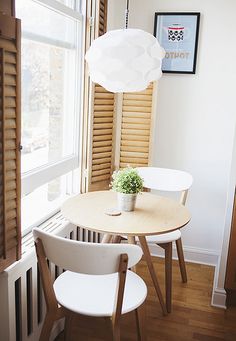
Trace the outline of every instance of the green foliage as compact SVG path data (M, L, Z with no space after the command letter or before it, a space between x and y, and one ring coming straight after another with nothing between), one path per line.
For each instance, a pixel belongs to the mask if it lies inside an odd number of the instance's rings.
M113 179L111 184L114 191L127 194L135 194L141 192L143 188L143 180L139 175L136 169L131 167L127 167L129 168L124 168L123 170L115 171L112 176L112 180Z

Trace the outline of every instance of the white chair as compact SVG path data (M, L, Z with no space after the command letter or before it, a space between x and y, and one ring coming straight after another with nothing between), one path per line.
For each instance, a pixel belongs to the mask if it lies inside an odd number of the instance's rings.
M169 192L180 192L180 203L185 205L189 188L191 187L193 180L192 176L187 172L171 169L152 167L137 167L138 172L143 179L145 188L155 190ZM176 244L177 251L180 269L182 280L185 284L187 281L187 276L182 245L181 236L180 230L176 230L165 234L150 236L146 236L148 244L157 244L165 250L165 277L166 297L166 301L167 311L170 312L171 310L172 269L172 243L175 242Z
M127 270L139 262L142 256L142 251L140 247L135 245L86 243L59 237L35 228L33 231L39 268L46 302L47 310L39 341L45 341L49 340L51 330L55 321L63 317L66 318L65 338L70 340L70 322L74 313L90 316L103 317L107 317L111 319L113 332L113 341L120 341L120 318L122 314L135 310L138 328L138 332L139 340L146 340L145 332L144 309L144 303L147 293L147 288L144 282L138 275L131 271ZM48 261L66 270L53 283L48 265Z
M189 188L191 187L193 180L192 176L187 172L171 169L152 167L137 167L138 172L143 179L145 188L155 190L167 192L180 192L180 203L185 205ZM171 303L172 281L172 243L175 242L177 250L182 281L185 283L187 282L187 276L182 245L180 229L175 231L159 235L150 236L146 236L147 243L152 244L156 244L163 248L165 252L165 278L166 300L166 307L168 312L171 312ZM116 236L112 239L116 242L120 242L121 237Z

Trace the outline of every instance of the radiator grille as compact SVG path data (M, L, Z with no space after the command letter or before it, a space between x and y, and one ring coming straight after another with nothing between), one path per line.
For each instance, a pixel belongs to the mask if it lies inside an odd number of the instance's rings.
M15 263L0 275L0 300L2 305L0 311L0 320L1 340L8 341L38 341L41 328L45 313L45 305L40 278L36 258L32 233L23 238L23 242L22 247L23 255L21 260ZM39 226L44 230L60 236L76 240L91 242L100 242L100 234L86 230L69 223L61 214L57 214L47 222ZM64 271L53 264L49 264L53 280ZM57 330L53 331L56 335Z

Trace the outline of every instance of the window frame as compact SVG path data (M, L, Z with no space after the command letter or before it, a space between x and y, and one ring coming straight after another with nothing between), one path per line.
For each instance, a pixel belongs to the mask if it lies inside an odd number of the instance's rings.
M83 58L85 46L85 18L82 10L83 0L75 0L75 8L73 9L55 0L30 0L40 4L53 11L70 18L76 20L76 62L76 75L75 92L76 94L74 106L75 128L75 137L73 154L66 156L55 162L49 162L41 166L20 174L21 178L22 198L41 186L46 184L53 180L70 172L72 172L72 184L68 190L74 193L79 192L81 185L77 178L80 178L81 168L82 131L83 115L83 95L82 91L84 84L84 67ZM44 43L53 43L57 46L68 48L67 44L59 43L55 40L39 35L22 31L22 39L27 38ZM48 219L60 210L60 206L59 208L51 211L40 220L42 222ZM33 226L23 227L22 234L25 235L30 232ZM35 224L40 222L35 220Z

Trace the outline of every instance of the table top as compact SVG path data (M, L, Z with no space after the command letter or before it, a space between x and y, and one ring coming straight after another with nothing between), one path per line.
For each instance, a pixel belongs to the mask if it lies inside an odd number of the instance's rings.
M120 234L136 236L161 234L181 228L189 222L190 218L190 214L187 208L176 201L169 198L148 193L142 193L137 196L136 206L134 212L123 212L118 216L110 216L105 213L107 209L117 208L117 193L110 191L96 191L77 195L68 199L62 206L62 214L72 223L76 225L93 231L111 234Z

